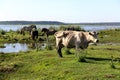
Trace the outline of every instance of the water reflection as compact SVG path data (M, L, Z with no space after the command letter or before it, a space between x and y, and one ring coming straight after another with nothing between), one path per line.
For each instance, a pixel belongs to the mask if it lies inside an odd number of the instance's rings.
M16 53L22 51L24 52L29 50L32 49L36 49L40 50L45 49L46 45L46 43L44 42L40 42L42 43L28 43L30 44L23 43L25 44L19 43L6 43L5 42L4 47L0 48L0 53Z
M40 43L31 43L29 46L29 48L36 49L45 49L46 45L46 43L44 42Z
M6 43L4 44L5 48L0 48L0 52L7 53L18 52L23 51L27 51L28 49L28 48L27 44L14 43L9 43L11 44Z

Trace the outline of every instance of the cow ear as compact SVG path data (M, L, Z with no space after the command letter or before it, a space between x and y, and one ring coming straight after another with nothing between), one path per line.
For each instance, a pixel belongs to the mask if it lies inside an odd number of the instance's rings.
M95 32L93 33L98 35L99 33L94 31Z
M89 32L90 35L93 35L93 32Z

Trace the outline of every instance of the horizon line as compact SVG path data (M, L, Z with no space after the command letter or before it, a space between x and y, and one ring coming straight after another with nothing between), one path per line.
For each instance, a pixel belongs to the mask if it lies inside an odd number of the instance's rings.
M12 21L10 22L15 21L21 22L19 21L30 22L55 22L68 23L77 23L75 24L80 23L120 23L120 21L106 21L100 22L102 21L98 22L99 21L95 22L67 22L59 21L55 20L57 21L47 20L42 20L44 21L40 20L41 21L35 20L37 21L33 20L34 21L30 20L2 20L4 21L0 21L1 22L8 22Z

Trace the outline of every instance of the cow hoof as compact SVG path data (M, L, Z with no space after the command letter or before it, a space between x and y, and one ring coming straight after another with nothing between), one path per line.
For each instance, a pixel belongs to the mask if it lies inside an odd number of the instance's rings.
M84 58L80 58L79 57L78 62L86 62L86 59Z
M60 55L58 56L61 58L64 56Z

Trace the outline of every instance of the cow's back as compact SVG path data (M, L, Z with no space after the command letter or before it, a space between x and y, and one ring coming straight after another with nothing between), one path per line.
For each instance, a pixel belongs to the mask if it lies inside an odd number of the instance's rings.
M82 34L82 32L74 31L67 31L65 32L69 34L67 36L63 38L62 42L64 43L62 43L65 47L69 48L72 48L76 46L77 42L79 45L81 40Z
M57 44L62 44L64 46L68 48L72 48L76 46L77 42L79 46L79 43L80 45L82 38L83 40L82 33L84 32L76 31L59 31L55 33L56 40ZM61 43L59 43L59 42L60 42Z

